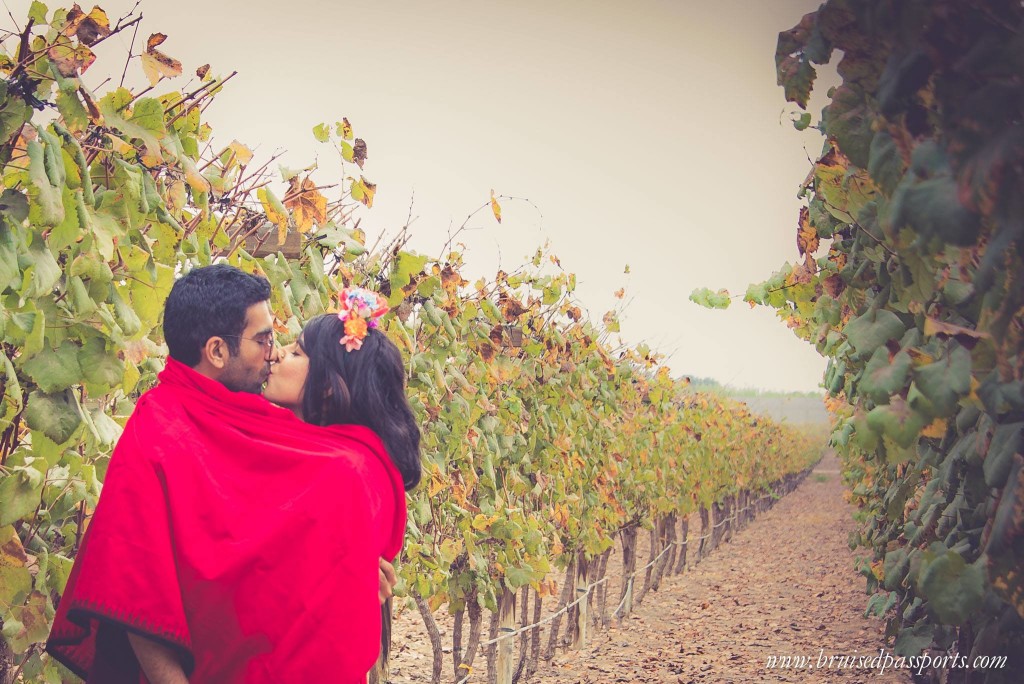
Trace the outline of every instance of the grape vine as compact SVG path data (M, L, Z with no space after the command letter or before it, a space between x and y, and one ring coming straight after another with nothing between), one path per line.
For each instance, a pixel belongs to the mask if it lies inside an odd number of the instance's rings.
M95 60L95 45L139 24L133 13L113 23L103 10L53 9L36 1L20 31L0 40L0 149L4 188L0 197L0 500L0 672L10 680L55 681L71 676L40 651L77 549L97 502L112 448L140 393L153 385L166 351L159 327L162 304L178 271L219 260L265 275L273 286L272 304L282 341L297 335L304 320L328 309L346 284L370 286L384 293L395 310L385 328L402 350L409 370L408 396L424 429L425 483L410 496L409 536L400 564L400 590L429 614L442 606L479 627L481 608L496 611L509 593L538 596L553 592L552 571L573 566L578 573L641 528L663 531L693 511L732 506L767 492L817 459L821 444L795 430L752 415L740 404L690 391L647 347L613 347L609 336L619 328L614 311L592 323L574 298L575 277L542 249L523 268L470 284L460 274L464 258L455 250L434 258L407 249L408 232L370 250L354 216L372 205L376 186L362 174L368 150L347 119L313 127L313 136L341 158L343 176L324 185L310 172L283 172L279 182L243 143L216 144L201 113L229 79L203 65L186 88L151 94L184 71L179 61L159 50L166 36L153 33L124 69L140 65L151 86L136 93L121 86L96 95L81 78ZM456 672L467 671L475 646L454 653ZM503 196L486 202L498 221Z

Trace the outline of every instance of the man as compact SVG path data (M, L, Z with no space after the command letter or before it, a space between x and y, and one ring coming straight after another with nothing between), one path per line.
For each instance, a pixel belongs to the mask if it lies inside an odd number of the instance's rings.
M228 265L220 264L192 270L176 282L165 305L164 332L170 358L231 391L226 393L207 386L209 400L253 405L260 411L262 402L253 403L246 395L260 394L279 352L274 337L269 284L264 278L250 275ZM127 644L151 684L184 684L189 681L186 672L197 665L189 661L193 632L208 628L216 635L219 625L194 626L177 605L146 610L147 596L121 597L107 606L92 607L93 596L108 590L86 570L80 578L77 561L65 598L73 587L79 591L74 608L77 616L67 620L68 607L61 604L47 650L84 677L101 681L131 681L135 676ZM174 436L194 431L194 425L174 425L183 418L175 411L160 413L142 400L131 418L137 426L147 419L148 430L127 428L121 442L135 440L123 448L141 454L156 449L165 455L163 463L200 462L194 471L202 476L208 467L213 481L220 461L201 462L211 455L187 442L176 448ZM120 490L154 474L143 468L129 476L121 474L133 461L116 451L108 475L109 492L105 489L93 523L109 531L130 517L135 534L120 542L124 547L146 542L151 523L143 518L147 499ZM190 569L179 567L183 547L188 552L189 539L171 539L174 550L158 549L143 561L152 565L153 587L169 587L172 594L179 583L195 582L207 592L199 602L221 602L226 592L209 589L210 577L183 577ZM204 492L184 505L203 528L225 524L216 517L217 510L226 510L229 519L233 509L224 507L224 501L231 503L233 476L219 481L175 485L178 492L204 488ZM119 567L122 552L131 562L134 552L110 551L111 542L86 540L94 549L90 555L106 557L104 569ZM166 512L154 508L151 544L162 548L161 534L175 535L175 520L165 520ZM396 581L393 568L382 556L379 560L378 600L383 604ZM241 422L242 431L217 433L216 444L226 448L229 460L235 455L228 440L239 439L239 451L249 447L246 421ZM229 559L236 545L250 540L225 530L223 542L216 539L217 529L208 556L222 552ZM108 589L115 595L121 585L145 592L148 579L135 577ZM158 482L152 491L158 496L169 486L164 480L169 478L158 461L155 471ZM120 614L136 602L142 605L140 625ZM95 616L92 632L83 635L80 625ZM246 489L247 497L261 496L267 487ZM241 567L234 576L248 578L254 574ZM297 491L302 495L309 487L300 480ZM115 463L119 466L116 482L110 482ZM203 505L210 505L209 521L204 516ZM286 496L278 506L290 504L294 500ZM258 535L268 522L255 526ZM221 613L231 614L230 601ZM80 558L90 549L84 544ZM210 430L223 427L217 421ZM226 632L237 627L224 625ZM156 624L162 617L168 624ZM239 640L251 637L240 633Z

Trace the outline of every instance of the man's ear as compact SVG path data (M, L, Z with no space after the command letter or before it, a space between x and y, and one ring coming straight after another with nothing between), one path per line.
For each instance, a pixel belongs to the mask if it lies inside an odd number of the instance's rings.
M201 350L200 357L200 363L204 362L213 368L220 370L224 368L227 363L230 356L230 351L225 340L217 335L209 338Z

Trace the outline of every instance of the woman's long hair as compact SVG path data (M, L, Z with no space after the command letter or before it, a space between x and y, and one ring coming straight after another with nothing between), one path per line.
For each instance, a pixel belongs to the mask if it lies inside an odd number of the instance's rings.
M402 475L405 488L410 491L421 479L420 431L405 394L405 369L400 352L393 342L377 329L369 329L360 349L349 351L339 342L344 333L343 324L335 314L325 314L308 321L300 336L299 345L309 359L309 369L304 388L302 410L305 421L319 425L356 424L368 427L380 437L390 457Z

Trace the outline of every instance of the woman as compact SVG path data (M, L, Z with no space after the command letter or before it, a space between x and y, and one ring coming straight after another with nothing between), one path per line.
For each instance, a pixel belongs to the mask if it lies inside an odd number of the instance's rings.
M421 472L419 448L420 432L405 394L405 371L400 351L376 326L376 319L388 310L386 304L379 296L365 290L345 290L341 295L342 311L338 314L325 314L308 322L295 342L283 348L268 378L264 394L268 400L292 411L299 419L318 425L361 425L369 428L380 437L391 459L402 474L406 489L412 489L419 481ZM390 601L382 607L382 627L381 650L386 662L390 645ZM387 570L391 570L390 564L381 563Z
M291 410L279 408L257 395L235 391L172 355L155 388L141 397L110 462L101 497L60 602L46 650L90 682L180 682L230 684L284 684L314 681L363 683L379 651L378 562L395 556L401 546L405 523L405 490L419 482L419 432L405 398L401 356L374 326L387 309L376 295L363 291L345 291L339 315L317 318L300 338L308 351L273 365L278 374L271 391ZM237 337L255 340L240 352L257 351L264 341L248 329L263 329L249 319L266 305L261 294L247 310L247 327ZM215 333L201 341L203 353L220 350L234 334ZM270 344L266 359L277 362L279 354Z
M368 290L355 289L342 292L342 310L337 314L325 314L309 321L296 341L282 349L277 363L273 365L264 392L265 398L291 411L303 421L317 425L362 425L369 428L380 437L391 459L402 474L406 490L415 487L420 478L419 429L405 394L405 370L399 349L376 327L377 319L388 310L384 300Z

